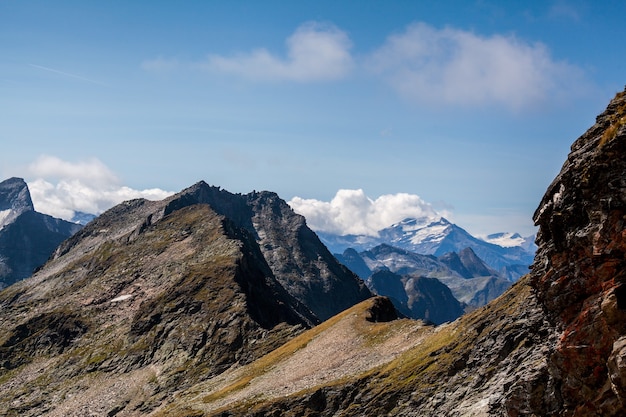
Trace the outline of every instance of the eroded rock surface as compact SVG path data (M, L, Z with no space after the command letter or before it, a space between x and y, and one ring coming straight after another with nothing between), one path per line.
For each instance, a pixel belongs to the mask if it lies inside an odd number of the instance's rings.
M560 332L560 338L550 359L551 370L561 383L557 394L563 399L563 415L581 416L590 415L623 415L626 402L623 392L624 369L621 363L623 356L623 337L626 333L626 169L626 92L617 95L605 112L598 116L595 125L576 141L560 173L549 187L535 215L535 221L540 227L538 238L539 250L533 267L532 282L550 319Z

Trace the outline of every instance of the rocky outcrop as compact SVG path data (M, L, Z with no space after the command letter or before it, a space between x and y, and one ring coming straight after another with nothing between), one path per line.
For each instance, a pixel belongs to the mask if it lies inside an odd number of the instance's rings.
M616 96L604 113L598 116L594 125L572 145L571 152L561 171L549 187L535 215L535 221L540 227L538 238L539 249L532 271L532 282L547 314L560 332L560 338L550 359L551 370L560 383L555 395L562 399L563 415L574 416L601 415L605 416L624 415L626 403L624 393L626 374L622 362L625 357L624 344L626 331L626 91Z
M82 226L49 216L35 211L27 185L22 178L11 178L0 183L0 289L12 284L29 276L39 267L45 263L60 243L79 230Z

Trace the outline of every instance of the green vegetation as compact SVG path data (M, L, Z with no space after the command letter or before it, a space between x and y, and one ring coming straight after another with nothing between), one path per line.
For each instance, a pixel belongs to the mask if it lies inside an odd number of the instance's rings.
M616 137L619 131L626 123L626 102L617 107L616 111L611 115L609 127L605 130L601 138L598 146L601 147L605 145ZM626 92L622 91L616 95L614 100L623 98L626 96Z

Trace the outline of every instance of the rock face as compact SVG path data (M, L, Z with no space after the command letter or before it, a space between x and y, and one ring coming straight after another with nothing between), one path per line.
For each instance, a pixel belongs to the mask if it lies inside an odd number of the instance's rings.
M624 415L626 370L623 364L626 353L624 346L626 334L626 150L626 91L617 95L605 112L598 116L595 125L576 141L560 173L549 187L535 215L535 221L540 227L538 238L539 249L532 273L532 282L549 317L562 334L550 359L551 369L560 382L556 395L562 399L564 415L580 416L593 415Z
M0 289L31 275L35 269L43 265L59 244L81 228L82 226L36 212L33 205L27 185L21 178L11 178L0 183Z

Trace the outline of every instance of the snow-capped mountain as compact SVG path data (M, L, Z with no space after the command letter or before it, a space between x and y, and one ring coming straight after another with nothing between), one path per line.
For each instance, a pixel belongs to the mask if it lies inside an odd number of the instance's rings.
M420 254L440 256L450 252L459 252L469 247L489 266L497 271L503 276L514 281L526 272L534 257L534 250L528 250L521 246L512 246L504 247L475 237L460 227L443 218L424 217L419 219L408 218L378 232L378 236L349 235L339 236L323 232L318 232L319 237L329 248L334 253L341 253L348 248L353 248L359 251L364 251L382 244L386 244Z

